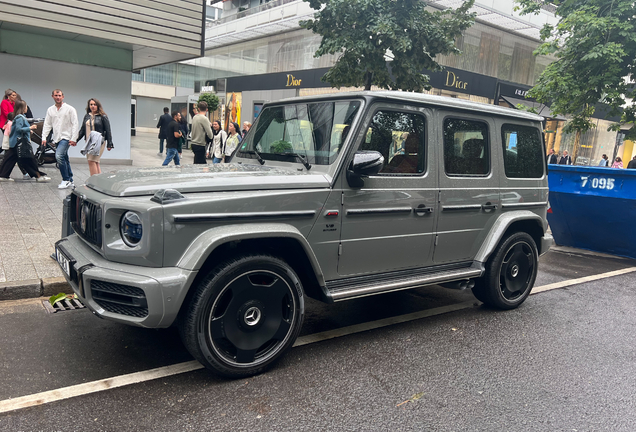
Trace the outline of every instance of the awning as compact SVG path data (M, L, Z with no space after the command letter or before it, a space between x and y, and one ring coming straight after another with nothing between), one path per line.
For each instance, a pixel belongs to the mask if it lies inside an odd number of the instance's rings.
M549 107L543 104L525 99L519 99L506 96L500 96L500 98L510 105L512 108L516 108L517 104L520 104L527 107L535 110L539 115L549 119L558 120L566 120L566 118L560 115L553 115Z

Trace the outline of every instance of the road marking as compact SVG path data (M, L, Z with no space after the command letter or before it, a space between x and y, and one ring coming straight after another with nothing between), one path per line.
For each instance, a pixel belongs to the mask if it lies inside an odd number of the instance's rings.
M588 276L576 279L573 279L554 283L538 287L534 287L531 294L535 294L551 290L568 287L574 285L607 278L620 275L631 273L636 271L636 267L630 267L623 269L604 273L596 275Z
M153 369L71 386L6 400L0 402L0 414L21 409L45 404L79 396L180 374L205 368L198 362L194 360L187 362ZM416 320L469 308L475 305L475 300L457 304L445 306L365 323L350 326L304 336L297 339L294 347L306 345L352 334ZM615 276L636 272L636 266L624 269L550 284L534 288L531 294L535 294L587 282L608 278Z

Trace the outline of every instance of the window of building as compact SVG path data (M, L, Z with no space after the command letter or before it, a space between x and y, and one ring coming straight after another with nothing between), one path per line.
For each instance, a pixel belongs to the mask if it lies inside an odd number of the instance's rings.
M446 174L450 176L482 176L487 175L490 171L490 160L488 127L486 123L479 121L454 118L446 118L444 122L444 163Z
M426 168L425 159L425 118L419 114L384 110L376 113L373 117L364 141L360 146L359 150L371 150L380 152L384 156L385 164L379 174L417 174L425 172Z
M504 165L506 176L510 178L540 178L544 175L543 150L540 132L537 128L510 124L504 124L502 127L502 136L504 160Z

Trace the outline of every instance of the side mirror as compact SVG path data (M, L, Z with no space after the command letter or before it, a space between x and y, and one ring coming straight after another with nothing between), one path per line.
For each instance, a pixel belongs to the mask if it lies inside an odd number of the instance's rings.
M384 165L384 158L378 151L359 151L354 154L353 158L346 172L347 181L351 187L362 187L364 184L363 178L369 176L378 174L382 169Z

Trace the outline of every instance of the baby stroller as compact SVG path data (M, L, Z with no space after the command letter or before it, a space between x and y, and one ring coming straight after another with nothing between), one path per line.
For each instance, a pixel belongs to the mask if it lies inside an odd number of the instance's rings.
M39 166L46 164L55 164L56 168L58 167L57 161L55 155L56 149L55 145L51 140L52 130L46 140L46 145L42 146L41 144L42 140L42 132L44 120L45 119L38 118L34 119L29 119L30 124L35 124L37 128L31 131L31 141L39 146L38 147L34 155Z

